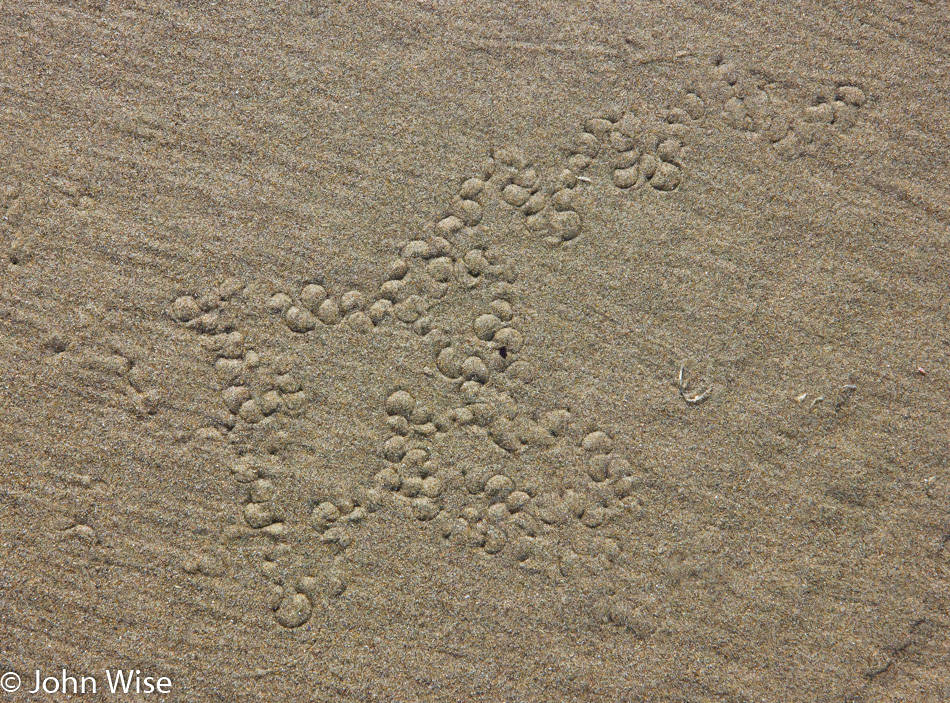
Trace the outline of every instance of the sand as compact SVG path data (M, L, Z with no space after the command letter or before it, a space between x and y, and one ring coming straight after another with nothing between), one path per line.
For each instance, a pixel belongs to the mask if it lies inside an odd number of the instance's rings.
M349 701L933 702L950 700L950 445L948 289L950 30L944 2L822 3L319 2L222 3L83 0L0 3L0 427L3 455L0 485L0 669L21 676L22 688L4 700ZM110 694L106 675L120 668L169 681L169 693ZM99 685L71 699L54 679L30 696L36 675L60 677L63 671Z

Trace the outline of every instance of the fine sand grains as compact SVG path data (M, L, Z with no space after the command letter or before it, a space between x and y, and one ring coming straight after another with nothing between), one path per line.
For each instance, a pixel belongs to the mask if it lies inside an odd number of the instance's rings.
M0 341L0 424L4 453L0 506L4 666L31 683L33 670L82 676L118 668L171 677L174 701L825 701L948 701L945 586L948 571L947 376L947 27L941 3L691 3L339 2L229 3L11 0L0 4Z

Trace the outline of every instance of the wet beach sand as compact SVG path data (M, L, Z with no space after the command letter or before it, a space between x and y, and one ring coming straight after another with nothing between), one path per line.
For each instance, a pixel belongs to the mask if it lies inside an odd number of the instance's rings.
M943 3L531 2L154 2L150 0L31 2L0 2L0 565L0 667L23 680L9 700L70 700L61 690L29 695L36 676L93 676L98 689L77 699L111 701L564 701L881 703L950 701L950 328L950 26ZM170 693L110 693L106 672L123 669L170 681Z

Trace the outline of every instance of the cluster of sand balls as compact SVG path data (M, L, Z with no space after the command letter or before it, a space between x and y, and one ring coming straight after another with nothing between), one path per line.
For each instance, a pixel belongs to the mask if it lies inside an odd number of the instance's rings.
M435 301L445 296L455 279L456 269L452 245L442 237L435 236L428 239L416 239L409 242L402 248L401 256L390 265L387 280L381 285L379 303L396 322L409 326L422 337L432 331L433 325L430 311Z
M524 443L529 443L538 432L529 419L519 415L518 406L507 392L491 387L485 387L488 377L485 364L477 357L468 357L468 359L478 359L478 365L462 363L462 378L466 379L459 385L459 393L464 404L451 412L451 419L460 426L465 427L473 426L487 429L489 438L499 447L511 453L517 453ZM475 373L465 373L473 368Z
M847 85L838 88L834 99L807 108L805 114L806 121L822 124L834 124L844 128L852 127L856 122L858 111L866 102L866 96L863 90L855 86Z
M468 290L487 280L496 280L507 274L503 267L496 265L494 253L479 247L473 247L463 252L457 252L455 246L442 236L436 235L426 239L419 239L409 242L403 249L401 261L421 262L421 274L413 285L406 276L401 280L390 280L383 284L380 294L394 302L394 316L400 321L408 324L415 323L427 313L433 301L444 297L453 286ZM461 222L453 215L440 221L437 228L450 221L446 228L462 227Z
M282 292L276 293L268 300L268 308L275 314L280 316L291 331L301 334L313 331L319 324L329 327L335 326L345 321L353 330L366 333L372 330L375 325L374 316L379 320L383 317L376 314L378 310L368 310L365 295L357 290L348 291L337 298L329 295L322 285L315 283L310 283L303 286L294 298Z
M462 511L460 517L465 523L457 523L465 537L474 546L482 549L488 554L499 554L508 547L512 536L518 532L514 519L526 509L531 499L529 494L519 489L515 479L497 470L486 469L469 473L465 479L465 486L468 492L479 499L480 505L472 505ZM519 561L527 559L533 551L529 548L519 550ZM519 522L531 521L527 515L520 515ZM532 531L529 525L522 525ZM529 541L525 546L531 546Z
M483 209L478 199L484 189L485 181L479 178L470 178L461 185L457 196L453 200L449 208L450 214L458 219L464 227L475 227L481 223L483 215Z
M499 167L495 175L501 199L524 214L526 229L543 237L549 244L559 244L573 240L580 234L583 222L575 201L579 175L587 171L597 158L606 160L611 170L613 184L620 189L635 189L647 183L656 190L668 192L677 189L682 179L681 163L682 143L678 137L672 136L662 140L650 134L645 125L634 113L611 108L603 116L587 119L583 131L568 149L567 167L561 171L553 185L543 186L539 172L526 158L522 150L513 147L497 150L493 156Z
M222 311L224 298L208 297L198 300L192 296L181 296L172 304L172 317L205 335L205 347L215 355L215 369L222 386L221 399L229 415L223 423L232 430L239 420L254 425L282 410L290 414L298 414L306 408L307 397L298 380L288 372L278 376L276 383L256 395L252 393L249 383L259 369L261 361L257 352L247 346L244 334L234 328Z
M491 300L473 320L467 335L450 340L442 339L436 358L436 368L443 378L455 386L464 405L452 411L451 419L459 425L487 428L489 437L499 447L513 453L519 452L523 444L544 444L545 432L527 417L519 414L517 405L504 390L504 381L530 382L533 377L532 367L518 357L524 345L524 336L514 325L513 288L507 281L496 281L490 289Z
M262 531L276 540L283 537L285 530L284 524L279 518L273 504L275 488L265 469L265 462L252 455L246 455L237 459L231 468L232 479L246 488L247 498L244 509L244 519L247 525L253 529Z
M319 577L310 574L302 576L292 584L273 582L267 601L269 608L273 611L275 619L280 626L290 629L300 627L310 620L314 609L314 604L322 600L322 592L332 597L337 597L345 591L346 583L332 567L329 572Z
M618 497L624 497L629 494L629 477L632 471L630 463L626 458L611 451L613 441L607 434L601 431L595 431L586 435L581 445L586 453L586 472L591 480L596 483L610 482L617 485Z
M463 509L443 530L444 534L492 555L507 553L517 562L532 570L547 569L558 562L554 571L561 576L570 576L584 560L568 548L567 557L552 555L561 533L570 534L574 544L588 543L588 550L600 568L619 559L620 549L618 541L600 532L617 516L622 514L628 497L635 501L631 464L613 450L613 440L606 432L595 430L585 434L580 443L588 483L563 490L538 492L536 488L519 485L518 479L499 469L476 469L465 474L464 487L474 501ZM534 431L545 437L549 446L565 436L572 417L567 410L555 410L542 414L534 424ZM517 407L513 403L503 418L517 415Z
M275 554L287 549L285 524L280 518L274 504L275 487L268 475L266 461L252 455L245 455L237 459L231 466L232 479L246 488L246 496L243 515L246 525L271 539L275 544L274 548L262 562L261 567L264 573L270 575L276 570ZM272 599L271 607L279 624L284 627L291 628L298 627L306 622L311 617L312 607L310 599L304 593L290 593L283 597ZM284 596L284 588L277 586L278 595Z
M331 327L344 322L359 332L369 332L388 318L409 326L421 336L434 330L430 311L435 301L445 296L454 284L471 289L487 277L498 276L498 268L483 249L473 248L460 254L448 239L464 229L476 226L481 220L481 206L475 199L482 191L486 182L478 178L470 178L460 186L460 195L448 213L434 225L430 225L429 236L410 241L403 246L399 257L391 262L375 299L370 304L362 292L355 290L348 291L337 298L329 295L325 287L317 283L306 284L293 296L280 292L272 295L267 304L272 313L280 316L291 331L301 334L313 331L320 325Z
M436 358L436 367L447 380L460 382L463 394L474 395L477 391L477 387L488 383L493 371L503 372L517 362L519 353L524 345L524 336L513 324L514 314L512 304L513 288L508 282L498 281L491 288L492 299L485 309L472 321L468 340L445 341Z
M726 124L738 130L760 134L770 143L783 151L791 148L794 154L797 145L807 144L814 139L814 126L834 126L841 129L847 129L857 124L860 108L867 102L867 96L861 88L853 85L842 85L838 87L833 97L822 97L813 105L807 107L801 115L792 114L788 109L776 101L767 88L752 80L743 86L738 71L734 64L720 61L713 68L712 89L722 97L722 118ZM690 111L690 104L686 109L695 120L705 113L697 109ZM698 108L695 98L692 103Z
M575 155L587 160L603 155L611 169L613 185L621 189L637 188L647 183L656 190L666 192L675 190L681 182L681 162L682 144L678 137L672 136L662 140L650 133L643 121L632 111L622 113L618 111L601 118L592 118L585 123L585 129L578 147L581 151Z
M381 284L379 291L379 299L374 305L383 316L390 315L399 323L412 326L419 335L427 334L431 327L431 320L427 314L432 304L431 299L439 293L433 290L431 296L415 281L411 280L409 276L410 266L409 261L416 258L428 258L434 256L434 248L425 240L414 240L403 247L402 257L393 262L389 269L387 280Z
M389 395L384 404L387 424L394 437L388 441L383 452L385 456L394 456L400 452L398 448L411 437L430 437L438 432L446 432L451 426L450 418L443 412L435 412L427 404L418 401L409 391L397 390ZM399 441L396 437L405 438Z
M470 472L465 478L465 488L476 500L475 504L465 507L445 531L446 536L455 538L492 555L508 552L514 560L533 569L539 568L539 563L550 550L550 544L558 541L557 534L566 530L570 533L572 525L584 526L590 532L573 535L576 543L585 539L601 544L609 561L615 561L620 552L616 541L605 541L594 532L608 523L618 510L607 506L607 501L574 489L540 493L531 488L519 486L516 479L499 470L484 469Z
M328 499L319 501L311 511L311 525L314 530L321 535L321 541L339 553L349 547L352 542L352 537L347 527L357 525L364 521L373 510L371 502L364 505L351 498L346 497L333 500Z
M796 132L808 132L796 124L797 120L784 109L773 101L768 91L756 85L740 88L738 71L732 63L720 63L714 69L715 78L725 89L725 100L722 105L722 117L725 123L734 129L755 133L762 132L763 136L772 144L780 142L790 135L796 136ZM833 122L834 111L831 105L826 105L815 111L807 109L803 118L806 123ZM828 120L822 119L826 108L828 112Z
M243 518L246 525L270 539L274 545L264 557L261 567L264 574L274 578L277 567L276 559L290 550L286 540L286 528L275 505L275 489L268 467L269 459L251 455L238 457L231 467L232 478L246 490ZM311 512L311 525L320 535L321 542L338 555L353 541L346 527L360 524L379 504L368 491L363 491L357 497L318 501ZM278 623L285 628L298 628L311 618L313 598L319 589L315 577L303 576L294 588L284 587L277 578L270 599L270 606ZM346 586L341 577L331 576L326 583L330 596L338 596Z
M483 206L479 201L485 191L486 179L473 176L462 182L449 208L434 225L428 225L424 236L410 241L402 247L399 258L390 264L386 280L380 287L378 305L400 323L412 326L421 336L433 330L430 312L433 302L442 298L456 285L466 289L475 287L488 275L497 274L497 270L484 250L474 246L461 253L452 241L465 231L471 232L482 222ZM485 178L489 178L494 168L490 161L483 169Z
M320 541L334 557L334 564L339 563L343 552L353 543L353 530L381 507L382 501L380 490L359 488L350 494L331 498L327 497L314 501L310 514L310 526L319 535ZM332 597L340 596L347 586L341 574L333 567L319 580L312 575L306 575L298 579L295 586L276 585L273 590L270 605L279 624L288 628L298 627L308 621L311 615L312 605L320 589L321 580L327 594Z
M511 454L519 454L525 446L549 446L556 441L556 436L546 425L546 416L536 421L521 411L518 405L507 392L493 387L485 387L478 384L473 387L462 389L463 399L466 404L453 410L451 416L455 423L462 427L482 428L487 431L487 437L499 448Z
M312 614L313 608L310 598L307 593L296 591L290 591L283 586L275 585L269 604L274 613L274 617L280 626L290 629L297 628L308 622Z
M440 513L443 490L442 480L438 476L438 464L432 457L428 448L413 440L399 430L384 442L381 455L390 464L375 475L374 482L377 488L391 493L403 500L410 501L412 514L420 521L430 521ZM431 411L406 390L397 390L390 394L385 403L385 410L390 425L400 427L423 427L430 424L434 427Z
M600 504L587 510L580 518L587 527L595 528L603 524L608 513L607 506L624 500L634 493L635 485L631 475L633 471L631 464L625 457L612 451L613 439L603 431L596 430L586 435L583 440L581 446L585 454L585 470L592 483L590 493Z
M239 292L240 286L234 283L235 290L227 289L199 297L184 295L177 298L172 304L170 312L172 318L200 334L206 335L229 331L234 327L224 314L223 307L224 303Z
M528 230L546 238L549 243L558 244L575 239L581 232L581 217L575 209L571 192L578 183L574 172L568 169L563 171L556 186L552 188L543 188L539 171L528 162L523 152L515 147L496 151L495 157L501 167L497 175L498 185L501 199L510 206L518 208L525 217L525 224Z

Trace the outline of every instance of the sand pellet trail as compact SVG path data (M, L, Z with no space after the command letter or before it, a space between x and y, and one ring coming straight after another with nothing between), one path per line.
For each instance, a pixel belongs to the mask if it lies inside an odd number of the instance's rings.
M950 700L950 17L944 3L603 3L296 0L281 2L0 1L0 700L637 702L648 703L934 703ZM113 691L116 670L137 676L129 691Z

